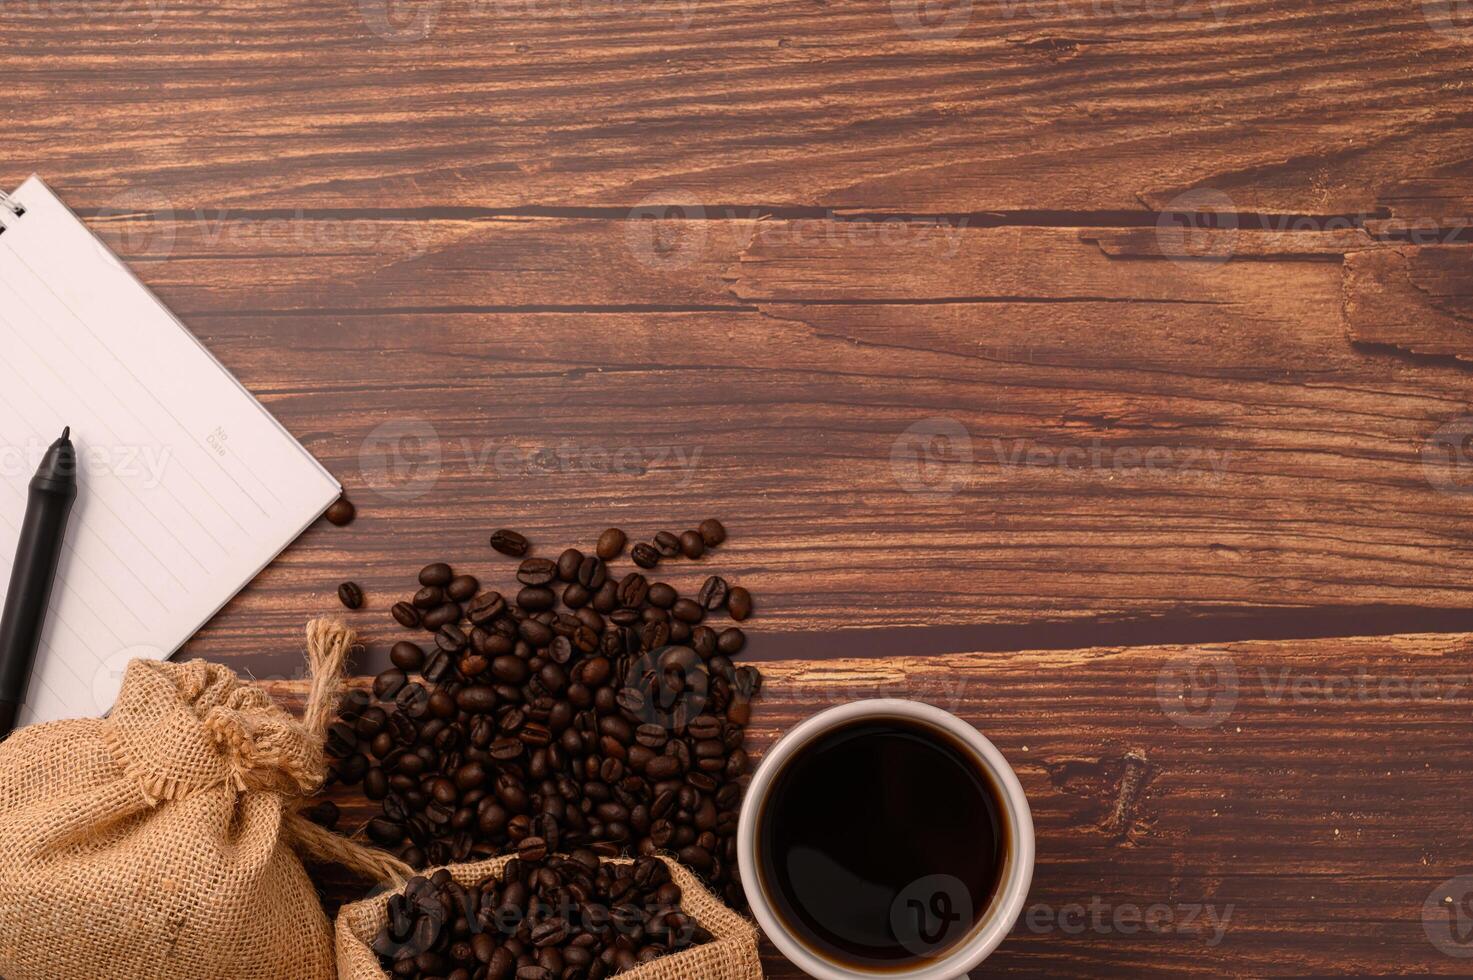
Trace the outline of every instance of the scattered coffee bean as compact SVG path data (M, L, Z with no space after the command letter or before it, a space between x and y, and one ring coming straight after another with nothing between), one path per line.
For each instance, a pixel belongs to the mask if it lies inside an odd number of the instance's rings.
M600 536L597 542L596 553L599 558L607 562L616 558L623 552L627 539L625 532L618 528L611 527L605 530Z
M507 529L499 529L491 535L490 544L497 551L512 557L522 557L526 555L530 547L528 539L517 532Z
M393 605L391 609L391 615L400 625L411 629L420 626L421 616L419 612L410 602L400 602Z
M382 701L390 700L396 697L407 681L406 672L398 668L392 668L379 674L375 679L373 689L375 697Z
M448 598L453 601L463 602L475 596L479 589L479 581L471 575L460 575L455 577L447 584L445 591Z
M506 612L507 606L504 598L499 592L492 591L481 593L471 602L467 610L467 614L472 622L478 626L483 626L491 623Z
M633 546L631 550L631 557L635 564L646 569L653 569L659 564L660 556L654 547L642 542Z
M305 811L305 816L312 822L330 830L335 828L340 818L340 811L337 805L328 799L319 803ZM357 759L363 756L356 756Z
M677 557L681 551L680 540L678 536L668 531L660 531L655 534L653 541L656 551L663 557Z
M698 529L706 546L713 547L721 545L726 540L726 530L719 520L713 518L704 520L700 524Z
M361 608L364 602L364 595L362 589L354 582L344 582L338 588L338 598L345 607L351 610L356 610Z
M352 523L356 516L356 509L353 503L345 497L341 497L327 509L325 516L331 524L341 527Z
M390 660L397 667L406 672L412 672L420 670L425 661L424 650L415 644L407 641L402 641L394 644L390 651Z
M696 597L683 597L667 582L650 583L639 571L611 575L603 557L568 548L556 562L522 556L516 602L457 577L445 562L425 567L418 586L431 606L422 612L409 602L394 604L394 619L435 634L432 647L405 641L390 649L391 667L373 680L374 704L362 694L342 701L341 724L328 732L334 777L345 785L358 785L382 810L368 829L369 837L417 867L527 849L527 859L585 849L604 855L648 855L659 849L682 855L735 907L745 903L736 871L735 831L748 771L743 732L761 676L730 661L746 642L740 629L715 630L702 622L723 597L734 617L751 598L712 575ZM635 564L657 565L662 556L648 543L633 547ZM559 949L555 923L545 929L546 949ZM663 531L679 555L685 542ZM545 857L551 868L564 858Z
M698 593L698 600L703 608L707 610L715 610L721 608L727 601L729 594L729 587L725 580L718 576L709 576L702 585Z
M671 615L677 619L688 624L699 623L704 616L704 607L699 603L687 598L680 598L675 601L670 610Z
M564 582L574 582L577 577L577 572L585 557L582 552L574 548L568 548L560 555L557 564L557 578Z
M682 553L689 559L699 559L705 553L705 543L700 533L693 530L687 530L681 534L679 541Z
M437 608L445 603L446 597L444 589L439 586L425 586L417 591L410 600L417 609L424 610L429 610Z
M728 594L727 603L728 612L733 620L741 621L746 619L752 611L752 597L746 588L738 586L732 588Z
M445 625L457 622L462 618L463 612L459 604L445 603L427 611L421 617L421 627L427 631L436 632Z
M528 558L523 560L518 569L517 580L525 586L545 586L556 580L559 576L559 564L548 559L540 558Z

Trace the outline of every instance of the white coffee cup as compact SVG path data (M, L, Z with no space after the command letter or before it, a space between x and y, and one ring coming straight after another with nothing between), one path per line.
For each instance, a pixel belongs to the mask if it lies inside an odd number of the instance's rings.
M1029 803L1013 769L995 746L970 725L946 711L925 703L898 699L861 700L831 708L799 724L767 752L752 781L741 810L738 834L738 857L741 877L751 910L765 934L792 963L817 980L956 980L985 960L1011 930L1026 903L1035 864L1035 838ZM822 735L843 725L870 720L896 719L931 728L968 752L992 783L1005 815L1008 834L1005 867L989 908L977 920L967 935L938 957L909 968L878 967L871 969L840 963L809 945L783 922L765 891L759 865L761 815L775 780L786 764Z

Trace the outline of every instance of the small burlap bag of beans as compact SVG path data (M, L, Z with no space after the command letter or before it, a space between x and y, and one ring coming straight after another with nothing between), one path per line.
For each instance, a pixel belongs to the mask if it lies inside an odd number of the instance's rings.
M313 679L304 721L297 721L263 692L217 664L132 661L110 717L53 722L20 730L0 745L0 974L9 980L123 978L134 980L329 980L336 975L331 929L302 860L341 865L368 879L400 881L413 872L396 859L329 833L298 814L301 803L322 785L326 772L322 736L332 716L352 635L340 622L318 621L308 626L308 661Z
M690 871L669 858L658 858L669 872L650 884L641 903L632 894L605 905L588 879L596 859L586 852L572 858L549 857L530 862L516 854L449 867L411 882L405 893L389 892L341 908L336 925L339 980L377 980L404 975L383 969L378 950L398 965L422 953L430 953L429 973L409 972L410 976L437 975L505 980L524 975L511 953L517 948L534 957L542 946L576 945L600 931L599 946L611 935L639 936L628 946L649 948L660 939L650 933L653 918L666 922L666 901L679 889L678 908L686 920L688 948L620 969L593 962L583 969L567 962L562 973L540 973L550 978L619 976L619 980L762 980L756 926L714 897ZM489 894L475 891L488 877L500 881L508 864L515 860L523 867L514 880L530 879L532 884L514 891L503 884ZM461 887L447 901L437 884L446 875ZM525 919L526 907L534 904L540 907L534 923ZM604 865L634 865L630 859L603 859ZM582 859L583 870L563 866ZM391 927L391 900L397 904Z

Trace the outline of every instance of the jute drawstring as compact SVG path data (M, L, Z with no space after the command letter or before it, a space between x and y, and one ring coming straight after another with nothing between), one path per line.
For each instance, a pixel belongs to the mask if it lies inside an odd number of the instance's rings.
M307 653L310 684L302 723L312 744L320 748L324 744L328 727L335 717L343 684L344 669L356 640L355 634L338 619L318 618L307 625ZM361 877L401 886L414 872L411 866L388 853L323 829L294 811L288 815L284 829L296 844L299 852L319 863L338 865ZM309 793L319 790L326 777L326 757L319 753L317 768L303 774L302 785L310 785Z

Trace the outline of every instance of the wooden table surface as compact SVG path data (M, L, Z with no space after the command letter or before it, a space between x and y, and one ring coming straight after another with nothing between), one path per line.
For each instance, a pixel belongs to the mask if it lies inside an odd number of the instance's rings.
M752 725L759 746L825 705L883 693L924 699L959 712L999 744L1030 794L1039 836L1038 872L1023 920L978 976L1467 974L1472 949L1473 655L1473 412L1473 149L1473 19L1461 0L251 0L18 0L0 7L0 187L39 171L349 490L362 515L350 528L313 527L186 648L300 691L300 631L350 576L367 589L367 672L396 635L386 610L423 562L443 557L496 582L512 569L485 545L489 529L513 525L550 549L588 544L609 523L642 535L719 515L732 533L721 553L670 575L684 589L715 567L757 595L748 655L770 678ZM797 975L772 953L772 976Z

